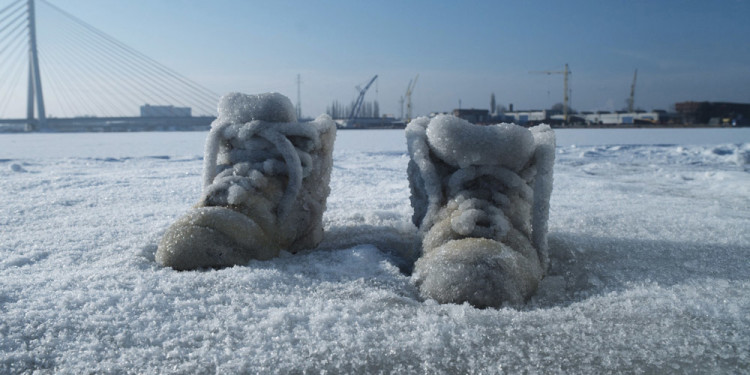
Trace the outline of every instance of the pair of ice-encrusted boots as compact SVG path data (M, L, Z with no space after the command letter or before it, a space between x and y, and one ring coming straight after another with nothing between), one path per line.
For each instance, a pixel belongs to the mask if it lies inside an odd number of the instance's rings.
M506 303L519 304L533 294L544 274L548 261L546 236L555 142L552 130L545 125L529 129L510 124L478 126L452 116L414 119L407 127L406 134L411 160L408 167L414 223L423 235L422 255L416 262L412 276L422 296L443 303L469 303L478 307L496 307ZM282 250L293 251L315 248L323 238L322 216L328 194L336 127L330 117L323 115L312 122L298 123L291 102L282 95L273 93L257 95L229 94L220 99L218 119L213 123L206 143L202 198L194 208L168 228L157 249L156 259L159 264L181 270L246 264L253 259L265 260L277 256Z

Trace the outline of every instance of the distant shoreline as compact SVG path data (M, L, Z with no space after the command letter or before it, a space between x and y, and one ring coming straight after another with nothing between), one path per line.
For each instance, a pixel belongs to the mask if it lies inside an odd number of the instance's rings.
M741 128L744 126L717 125L701 124L611 124L571 125L563 126L556 124L550 126L555 129L682 129L705 128L718 129L737 128ZM346 128L342 127L337 130L384 130L405 129L402 127L397 128L389 127L358 127ZM529 126L540 125L535 123L535 124Z
M111 127L113 128L100 127L95 129L82 127L78 129L53 129L29 132L21 128L5 127L7 128L0 127L0 134L13 134L26 133L30 134L41 133L122 133L175 131L202 132L208 131L211 127L175 128L162 128L156 127L148 129L129 129L122 127ZM716 125L702 124L606 124L574 125L562 126L558 124L551 124L552 129L727 129L746 128L747 126ZM361 130L403 130L405 126L398 127L350 127L352 128L339 127L338 130L356 131ZM527 128L538 124L528 125Z
M662 129L669 128L679 129L702 128L714 128L718 129L727 128L740 128L743 126L720 125L698 124L611 124L605 125L593 124L591 125L570 125L568 126L552 125L552 128L559 129Z

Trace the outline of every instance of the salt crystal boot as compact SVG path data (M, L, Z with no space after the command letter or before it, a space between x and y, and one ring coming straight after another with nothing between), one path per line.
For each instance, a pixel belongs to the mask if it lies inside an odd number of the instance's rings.
M313 122L298 123L291 101L285 96L275 93L252 95L233 93L225 96L220 101L218 118L212 123L206 144L204 164L202 197L194 208L168 228L157 248L156 260L159 264L181 270L246 264L252 259L265 260L276 256L284 249L292 252L317 246L323 237L322 216L330 190L329 186L336 127L330 116L322 115Z
M432 119L420 118L409 123L406 130L408 147L411 158L408 168L412 205L414 209L413 221L423 235L422 256L417 260L412 277L423 298L433 299L441 303L469 303L477 307L498 307L507 303L513 305L524 303L536 290L548 266L547 225L555 150L554 132L546 124L529 129L511 124L479 126L455 117L441 115Z

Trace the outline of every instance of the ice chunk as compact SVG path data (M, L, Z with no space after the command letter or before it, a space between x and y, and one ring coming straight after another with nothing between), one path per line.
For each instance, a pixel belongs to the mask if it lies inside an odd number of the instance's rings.
M520 303L533 294L548 265L547 226L555 150L554 132L548 125L542 125L529 129L512 124L480 126L452 116L442 115L432 119L420 118L413 121L406 127L407 143L411 159L408 169L414 212L413 221L423 234L423 255L416 263L413 277L423 297L436 299L440 302L469 302L477 306L499 306L505 302Z

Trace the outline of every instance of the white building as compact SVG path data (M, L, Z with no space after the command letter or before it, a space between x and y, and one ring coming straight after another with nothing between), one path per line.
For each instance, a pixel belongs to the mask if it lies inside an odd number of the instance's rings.
M513 122L520 125L524 124L528 122L541 122L550 119L552 115L559 113L558 111L542 110L531 110L527 111L522 111L504 112L504 116L509 119L512 119Z
M586 123L591 124L624 124L647 123L659 123L660 119L660 112L640 112L606 113L600 112L590 114L578 115L585 119Z

